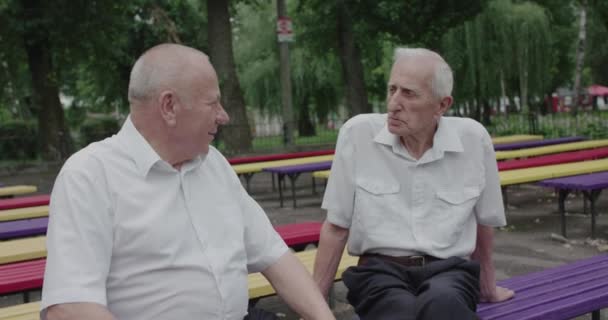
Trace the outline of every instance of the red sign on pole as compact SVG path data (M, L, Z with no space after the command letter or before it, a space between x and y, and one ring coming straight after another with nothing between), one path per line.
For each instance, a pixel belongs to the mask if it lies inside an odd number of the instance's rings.
M294 36L292 28L292 22L290 18L286 17L279 17L277 21L277 31L278 41L281 42L293 42L294 40Z

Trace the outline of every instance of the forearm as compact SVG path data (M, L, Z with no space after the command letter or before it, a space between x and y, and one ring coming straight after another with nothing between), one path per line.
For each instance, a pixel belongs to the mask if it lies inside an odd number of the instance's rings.
M495 275L495 270L492 258L494 232L493 227L488 226L478 225L476 247L471 257L474 260L478 261L480 265L480 289L482 297L490 297L495 295L496 286Z
M316 320L335 319L328 306L312 279L309 273L296 257L291 252L287 252L275 263L264 271L262 273L271 283L274 289L285 302L297 313L304 319Z
M330 289L334 281L335 275L342 256L343 251L348 238L349 230L334 225L326 221L324 222L321 230L319 246L315 260L313 274L313 278L319 287L324 297L327 297Z
M76 320L80 319L101 320L116 320L116 319L105 306L94 303L67 303L50 306L47 310L46 320Z

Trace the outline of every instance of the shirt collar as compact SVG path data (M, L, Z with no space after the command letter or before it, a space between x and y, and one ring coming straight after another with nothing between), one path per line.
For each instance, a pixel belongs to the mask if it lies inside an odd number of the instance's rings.
M455 129L446 124L442 116L438 123L438 127L434 135L432 149L436 152L442 153L443 152L462 152L464 151L462 143ZM381 130L377 133L374 139L375 142L389 146L391 146L396 151L401 143L397 136L389 132L387 124L385 123Z
M135 163L139 174L145 177L148 173L154 164L162 160L160 157L147 141L134 126L129 115L117 135L117 137L124 148L124 149L129 156Z

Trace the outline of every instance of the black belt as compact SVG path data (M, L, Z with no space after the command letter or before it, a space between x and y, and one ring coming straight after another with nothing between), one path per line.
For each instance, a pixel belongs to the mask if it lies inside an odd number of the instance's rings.
M400 256L391 256L379 254L364 254L359 257L358 266L364 265L368 260L372 258L376 258L397 263L403 266L409 267L416 266L423 266L434 261L443 260L434 256L426 255Z

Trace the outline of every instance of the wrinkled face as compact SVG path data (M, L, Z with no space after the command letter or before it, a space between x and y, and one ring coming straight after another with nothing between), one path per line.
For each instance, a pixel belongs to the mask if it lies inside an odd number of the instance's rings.
M428 134L434 134L438 119L447 109L448 105L443 107L443 101L435 96L432 92L431 86L431 82L433 71L433 63L421 57L400 58L393 66L388 84L387 93L387 106L388 116L387 123L389 132L402 137L413 136L418 136ZM451 97L448 102L451 103Z
M218 131L219 126L228 123L229 117L221 104L220 97L221 99L217 76L212 69L203 73L197 74L192 81L184 86L184 90L179 94L176 116L175 141L180 144L180 149L189 156L194 157L202 153L207 153L210 145Z

